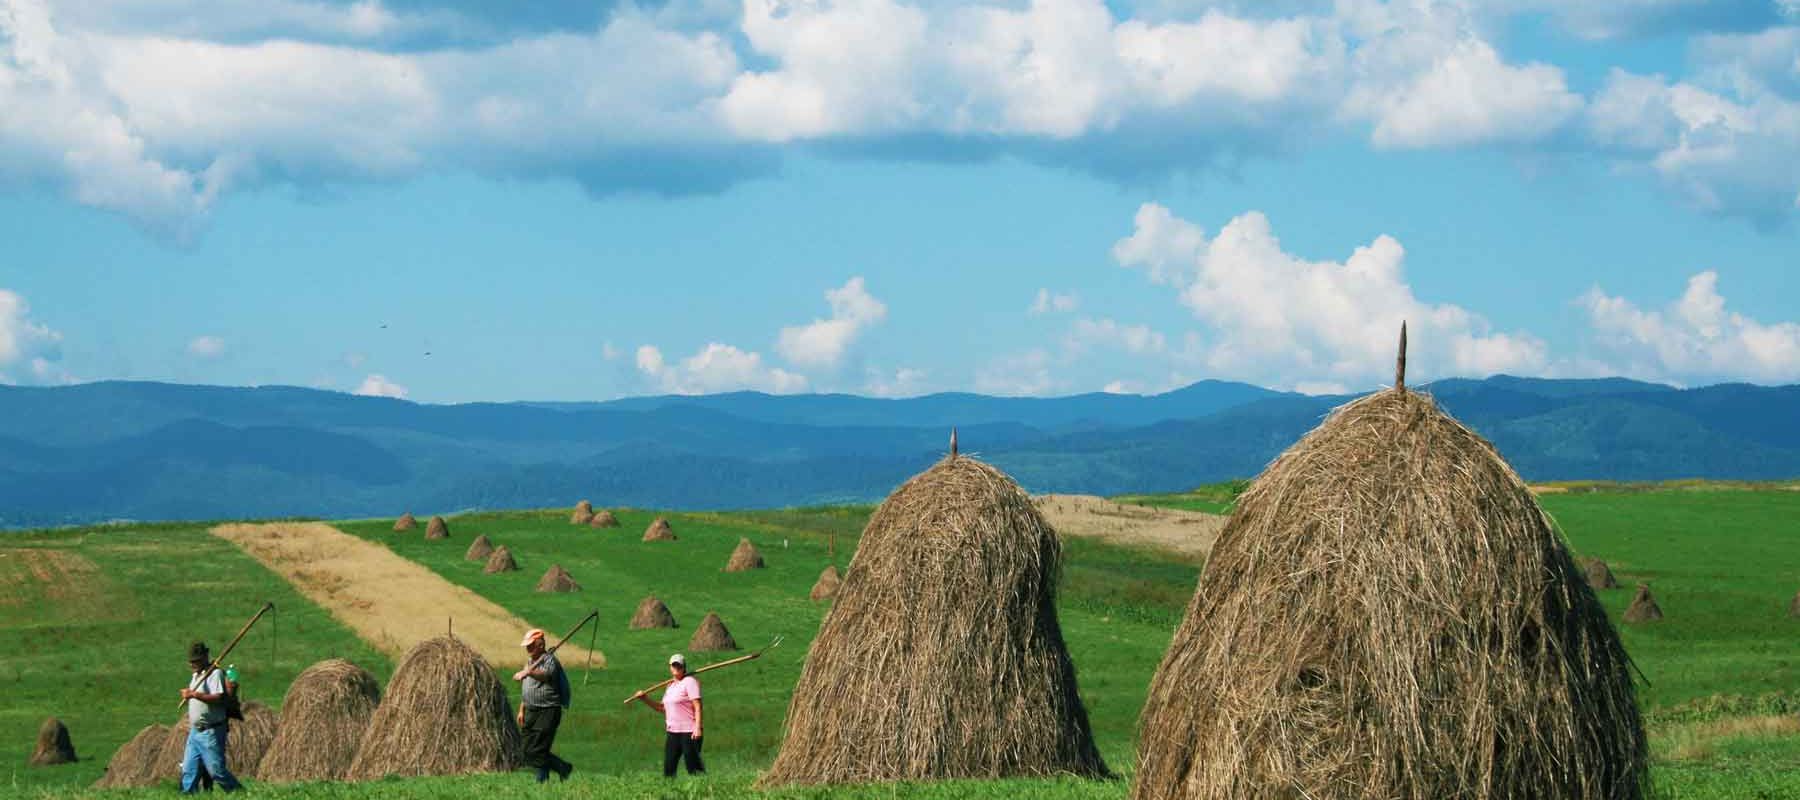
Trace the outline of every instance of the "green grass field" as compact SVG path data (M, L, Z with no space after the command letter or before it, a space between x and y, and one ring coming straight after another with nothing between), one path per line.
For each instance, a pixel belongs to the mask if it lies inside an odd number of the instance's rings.
M572 662L577 702L559 737L559 752L578 765L577 779L559 792L581 796L740 797L774 755L789 692L824 609L805 599L835 533L840 567L849 560L868 507L670 515L680 541L642 544L638 538L653 514L625 511L620 529L599 531L567 525L566 511L472 515L451 519L453 539L439 543L390 532L388 520L343 523L342 529L390 547L541 625L563 629L594 607L601 612L598 644L610 665L587 676ZM273 638L258 630L237 657L249 697L276 703L292 676L313 660L349 656L386 679L391 665L253 561L194 525L7 534L0 554L0 679L12 684L0 716L0 781L20 795L77 796L98 777L111 750L145 723L174 720L174 692L183 679L181 648L193 637L222 640L266 597L280 605L278 658L268 661ZM1634 489L1548 495L1542 498L1578 553L1606 558L1627 588L1601 593L1616 620L1637 580L1650 580L1669 619L1649 626L1622 626L1626 645L1649 682L1638 688L1651 725L1658 794L1673 797L1800 797L1800 622L1785 615L1800 579L1800 492L1759 489ZM1059 611L1096 735L1110 766L1128 773L1135 747L1133 731L1149 678L1192 591L1199 566L1170 556L1073 539L1067 543ZM644 709L619 704L634 688L660 679L667 654L684 650L694 625L709 609L718 611L742 647L753 648L782 633L787 641L762 661L706 675L709 777L665 783L657 774L661 720ZM771 796L1119 798L1127 792L1127 780L1105 782L1035 781L970 782L778 793ZM519 775L286 787L256 786L259 797L512 797L535 793ZM53 712L69 722L82 764L36 770L23 766L37 723ZM522 570L490 577L461 556L477 533L512 548ZM675 631L626 631L636 601L652 591L664 599L683 626ZM1206 509L1228 505L1235 487L1223 486L1183 495L1128 498L1135 502ZM751 538L769 562L766 570L728 575L720 570L739 537ZM79 581L44 582L41 551L55 551L92 563ZM539 595L531 587L550 563L561 563L585 586L579 594ZM167 795L163 789L100 794L111 796Z

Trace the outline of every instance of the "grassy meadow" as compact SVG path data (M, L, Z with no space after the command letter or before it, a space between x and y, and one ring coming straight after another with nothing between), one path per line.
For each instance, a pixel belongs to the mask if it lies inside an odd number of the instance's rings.
M581 663L570 663L577 701L559 736L558 751L578 766L575 780L551 793L575 796L728 797L743 795L777 748L787 697L825 609L805 599L835 534L840 568L848 562L869 507L836 507L776 511L669 515L679 541L639 542L652 512L620 511L621 529L599 530L569 526L566 511L477 514L451 518L451 540L435 542L389 530L391 519L340 523L341 529L391 548L558 634L592 608L600 611L598 645L609 663L585 676ZM164 796L170 789L88 792L113 749L144 724L175 719L174 693L183 680L182 649L191 637L222 643L263 598L281 607L277 656L267 629L251 635L237 657L248 698L277 702L291 677L314 660L345 655L386 679L392 665L260 566L196 525L157 525L3 535L0 555L0 676L11 688L0 714L0 782L21 796ZM1651 727L1657 792L1668 797L1800 797L1800 621L1787 618L1787 603L1800 586L1800 492L1768 488L1684 487L1576 490L1541 498L1580 554L1607 558L1625 588L1601 593L1616 621L1638 580L1649 580L1669 619L1645 626L1622 626L1625 643L1647 679L1638 690ZM1192 591L1199 566L1174 556L1067 539L1059 612L1101 751L1115 771L1128 774L1135 748L1134 726L1149 678ZM669 652L684 651L694 627L707 611L717 611L746 650L783 634L787 640L763 660L705 675L708 777L665 782L659 777L660 719L646 709L620 705L635 688L661 679ZM780 797L1124 797L1129 784L1121 780L957 782L772 793ZM309 798L536 796L521 774L344 785L255 786L257 796ZM23 766L37 725L49 713L65 718L84 762L56 769ZM478 533L512 549L521 571L487 576L462 553ZM1228 507L1235 486L1216 486L1185 494L1122 499L1203 511ZM651 592L664 599L682 626L675 630L627 631L637 600ZM742 574L720 570L740 536L757 544L769 568ZM585 587L579 594L537 594L532 586L552 563L560 563ZM75 565L79 579L43 581L49 560ZM732 655L689 654L695 665ZM446 620L418 621L439 630Z

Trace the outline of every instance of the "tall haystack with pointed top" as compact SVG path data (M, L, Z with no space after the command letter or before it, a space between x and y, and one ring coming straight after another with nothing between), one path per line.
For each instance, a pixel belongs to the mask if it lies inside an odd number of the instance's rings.
M659 541L675 541L677 537L668 521L662 517L657 517L647 529L642 538L644 542Z
M447 775L512 771L519 763L521 738L504 685L478 652L456 637L444 636L425 640L409 650L396 667L384 697L371 718L366 733L346 776L350 780L371 780L389 776Z
M778 785L1058 775L1100 777L1109 774L1097 750L1056 615L1055 594L1061 554L1058 536L1015 482L993 467L954 453L897 488L872 515L834 601L809 652L789 708L783 743L763 785Z
M559 564L554 564L541 578L534 589L538 592L555 593L576 592L581 591L581 585L576 582L568 571Z
M1639 623L1657 621L1664 619L1663 612L1651 593L1649 583L1639 583L1632 601L1623 615L1623 620L1628 623Z
M428 522L425 538L429 540L440 540L449 538L449 531L446 521L440 516L433 515Z
M57 717L49 717L41 724L28 764L32 766L51 766L76 762L77 758L67 727Z
M733 651L740 648L716 612L709 612L695 631L691 638L687 650L695 652Z
M1403 350L1395 387L1346 404L1274 461L1241 497L1205 566L1195 594L1152 683L1141 721L1134 799L1328 797L1350 800L1547 797L1622 800L1645 796L1648 751L1625 650L1600 603L1531 492L1489 443L1404 386Z
M620 527L620 523L616 516L610 510L601 510L596 512L588 523L591 528L615 528Z
M1619 584L1606 562L1598 557L1585 559L1583 564L1587 583L1596 590L1619 588Z
M834 598L840 589L842 579L835 565L831 565L824 569L810 591L809 598L813 601L817 601Z
M465 560L475 562L485 562L490 557L494 550L494 546L491 541L486 535L482 534L477 536L465 553Z
M591 503L587 500L583 499L577 503L572 513L570 520L571 524L578 525L585 525L589 524L594 516L594 511Z
M640 601L629 624L629 629L636 630L659 628L673 628L679 627L672 613L662 601L654 595L649 595Z
M337 781L345 778L380 698L379 684L370 672L344 659L331 659L314 664L297 676L283 699L280 726L258 770L258 779L268 782Z
M398 532L409 531L417 528L417 522L414 516L409 511L403 513L395 522L393 526L393 531Z
M132 738L115 751L107 764L105 774L93 785L102 788L140 787L154 785L157 760L169 729L167 725L153 724L144 727Z
M740 541L729 558L723 571L730 572L740 572L765 568L764 560L757 548L746 538L740 538Z
M519 568L508 546L503 545L494 549L489 555L483 570L484 574L495 574L503 572L517 571Z

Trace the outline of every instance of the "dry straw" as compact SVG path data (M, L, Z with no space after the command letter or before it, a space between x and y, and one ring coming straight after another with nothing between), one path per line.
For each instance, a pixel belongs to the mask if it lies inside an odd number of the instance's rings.
M740 572L765 568L765 563L759 551L747 538L741 538L729 559L723 571L730 572Z
M67 727L56 717L48 717L40 727L34 748L27 762L33 766L50 766L76 762L77 758Z
M577 592L582 588L562 566L558 564L552 566L542 577L535 587L535 591L550 593Z
M688 650L698 652L734 651L739 649L733 637L715 612L709 612L695 631L689 642Z
M1097 752L1056 615L1055 593L1060 557L1059 538L1018 485L997 469L954 454L902 485L873 513L836 597L809 652L789 708L783 744L763 783L773 785L1054 775L1103 776L1109 774Z
M1490 445L1421 396L1397 387L1347 404L1274 461L1240 498L1204 569L1197 590L1152 683L1142 717L1134 798L1526 798L1641 798L1647 790L1647 748L1626 653L1605 612L1528 488Z
M616 528L621 526L616 516L610 511L602 510L595 513L589 522L589 526L593 528Z
M335 781L345 778L380 698L380 688L374 676L363 668L340 658L316 663L298 675L283 699L281 725L258 770L258 778L267 782Z
M519 762L520 735L502 683L477 651L455 637L445 636L426 640L409 650L396 667L382 702L376 709L346 778L353 780L370 780L392 775L441 775L511 771Z
M405 512L396 520L393 526L395 532L414 530L418 524L415 518L410 512Z
M1595 590L1619 588L1619 584L1606 562L1598 558L1588 558L1584 563L1586 581Z
M654 541L675 541L677 537L666 519L658 516L647 529L641 540L647 542Z
M465 560L475 562L485 562L495 549L491 541L484 533L474 539L465 554Z
M815 602L835 597L841 587L841 577L834 564L824 569L810 591L809 598Z
M652 594L641 600L629 624L629 628L635 630L658 628L677 628L678 624L667 606Z
M578 525L586 525L590 523L595 515L592 505L589 501L584 499L578 502L571 516L570 520L571 524Z
M492 551L489 555L483 570L484 574L495 574L503 572L518 571L518 566L508 547L502 545Z
M434 516L428 522L425 538L429 540L434 540L447 539L449 536L448 526L444 519L440 516Z
M1624 621L1628 623L1638 623L1662 620L1664 616L1662 611L1652 595L1648 583L1639 583L1634 596L1623 616Z
M110 788L151 786L157 781L155 776L157 759L169 729L167 725L153 724L143 728L132 738L115 751L107 765L105 774L95 783L95 787Z

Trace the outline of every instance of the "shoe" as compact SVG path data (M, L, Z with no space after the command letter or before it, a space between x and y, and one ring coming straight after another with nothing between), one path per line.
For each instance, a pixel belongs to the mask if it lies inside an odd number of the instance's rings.
M562 781L566 781L570 776L573 770L573 766L570 762L562 761L559 772L559 776Z

